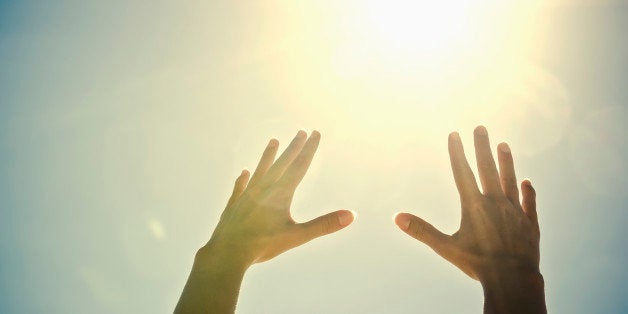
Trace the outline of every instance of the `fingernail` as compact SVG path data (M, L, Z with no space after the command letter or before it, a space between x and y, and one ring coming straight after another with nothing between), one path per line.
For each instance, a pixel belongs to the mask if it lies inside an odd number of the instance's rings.
M529 179L525 179L523 182L524 185L530 187L532 186L532 184L530 180Z
M241 176L244 176L249 174L249 173L248 169L243 169L241 173Z
M510 153L511 151L508 144L506 143L501 143L500 148L502 152L506 153Z
M452 140L460 142L460 137L458 132L454 132L450 133L450 139L452 139Z
M400 216L400 214L397 214L396 217L397 223L399 227L403 230L408 230L410 223L410 219L406 216Z
M306 137L307 135L307 133L303 130L299 130L296 136L296 137L303 138L301 137Z
M338 214L338 221L341 226L346 226L350 224L354 219L355 216L353 211L343 211Z
M478 126L477 128L476 126L475 133L478 135L485 136L489 134L484 126Z
M269 141L268 147L273 148L277 146L278 146L279 143L277 139L274 138Z

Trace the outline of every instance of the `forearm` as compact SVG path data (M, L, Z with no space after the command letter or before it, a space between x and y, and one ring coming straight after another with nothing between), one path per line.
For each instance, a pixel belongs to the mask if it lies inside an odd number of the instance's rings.
M484 313L547 313L545 304L544 285L544 280L538 269L532 269L517 267L506 269L495 269L492 271L487 271L480 279L484 292L485 301L484 304Z
M175 309L174 313L234 313L238 297L241 284L248 265L240 261L236 258L230 257L212 248L204 247L196 254L194 264L179 301Z

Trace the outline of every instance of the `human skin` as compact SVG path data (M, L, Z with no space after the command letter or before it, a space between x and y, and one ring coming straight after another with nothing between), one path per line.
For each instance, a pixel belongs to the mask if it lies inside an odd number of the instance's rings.
M474 130L475 151L482 192L478 187L473 173L466 159L459 135L455 132L450 134L448 146L452 170L461 201L461 221L459 230L451 235L444 234L424 220L409 213L400 213L395 218L395 222L404 232L429 246L438 254L456 266L473 279L480 281L484 291L484 313L546 313L543 278L539 270L539 244L540 234L536 208L536 193L529 180L524 180L521 184L522 201L520 202L512 155L507 143L498 144L498 153L499 171L496 165L491 150L487 130L481 125Z
M320 138L319 132L315 131L308 137L304 131L299 131L293 140L279 158L275 159L278 150L279 142L275 139L270 140L253 175L244 169L236 181L232 194L208 243L197 251L191 271L174 313L234 313L242 280L246 271L251 265L269 260L282 253L318 237L338 231L352 223L355 215L349 210L341 210L324 215L304 223L298 223L293 220L290 213L292 199L296 189L306 173L319 144Z

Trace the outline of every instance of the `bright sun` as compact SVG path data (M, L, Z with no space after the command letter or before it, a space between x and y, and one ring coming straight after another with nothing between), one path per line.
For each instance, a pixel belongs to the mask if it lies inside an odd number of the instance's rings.
M552 73L535 62L533 52L539 41L534 37L539 16L532 13L539 1L453 0L432 1L420 0L411 1L395 0L383 1L371 0L346 3L334 2L329 7L313 5L301 10L303 14L282 29L281 47L293 47L284 54L278 54L269 76L277 83L277 94L286 97L298 116L309 117L316 121L327 121L342 134L393 139L399 134L446 134L453 129L468 128L483 123L517 141L520 134L534 130L539 133L530 147L550 146L559 139L569 117L568 94L562 84ZM389 145L396 145L395 140L386 140Z
M371 0L365 6L367 10L366 14L370 20L370 25L373 29L373 33L379 43L395 53L430 54L441 54L451 49L470 35L471 28L472 8L467 0L423 1L381 1Z

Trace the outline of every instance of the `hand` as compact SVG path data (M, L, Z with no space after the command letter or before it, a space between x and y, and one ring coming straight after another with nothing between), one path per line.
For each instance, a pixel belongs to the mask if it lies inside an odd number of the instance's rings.
M398 214L395 219L396 224L406 233L429 246L438 254L456 266L472 278L480 281L484 287L486 299L485 306L486 312L521 312L532 313L543 312L545 308L542 290L543 281L539 271L539 242L540 234L536 211L535 190L527 179L521 185L523 200L520 204L512 156L509 146L502 142L498 147L499 173L496 167L491 150L486 129L481 126L475 129L474 138L478 171L483 193L479 190L473 173L467 162L459 135L455 132L449 135L449 150L451 165L462 205L461 223L459 230L452 235L446 235L422 219L407 213ZM531 296L535 296L534 300L524 299ZM541 296L537 293L540 284Z
M247 266L252 264L266 261L290 249L298 246L320 236L335 232L349 225L354 219L352 212L347 210L336 211L304 223L296 223L292 218L290 212L291 202L295 191L308 169L320 141L320 134L315 130L308 139L305 131L300 131L278 159L274 162L279 143L273 138L267 146L252 177L245 169L237 179L233 192L213 234L205 249L227 255L233 261L240 262Z
M274 139L269 142L252 177L245 169L237 179L231 197L209 242L197 252L192 269L174 313L234 313L241 284L245 271L253 264L268 260L288 250L320 236L335 232L351 224L355 217L351 211L342 210L327 214L304 223L295 223L290 214L290 205L295 191L308 169L319 143L320 135L316 130L308 137L304 131L300 131L279 158L275 161L279 142Z

